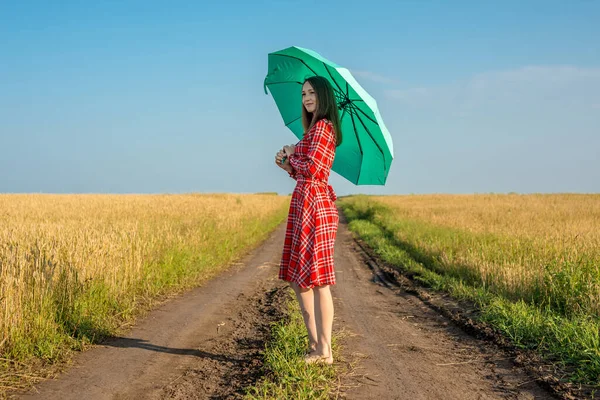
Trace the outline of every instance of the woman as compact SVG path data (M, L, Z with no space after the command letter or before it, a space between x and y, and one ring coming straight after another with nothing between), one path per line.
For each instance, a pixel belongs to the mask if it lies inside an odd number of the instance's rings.
M334 261L334 245L339 219L335 204L336 196L328 181L335 154L336 147L341 144L340 118L332 86L326 78L316 76L307 79L302 85L302 121L304 129L304 136L297 145L286 146L277 153L275 160L277 165L288 172L291 177L298 181L292 195L282 258L280 265L279 278L290 282L299 302L308 334L309 350L305 358L308 363L321 362L332 364L331 336L334 310L330 286L335 284Z

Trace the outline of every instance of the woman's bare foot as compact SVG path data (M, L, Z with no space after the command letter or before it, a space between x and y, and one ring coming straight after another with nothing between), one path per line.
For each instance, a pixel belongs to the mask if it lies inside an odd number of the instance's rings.
M305 361L307 364L318 363L324 363L329 365L333 364L333 357L332 353L331 346L326 346L326 349L319 349L318 346L315 346L315 349L309 352L305 357Z
M315 342L314 344L310 344L307 351L306 350L305 357L306 357L310 355L315 353L317 349L317 345Z
M324 363L322 364L332 365L333 363L333 357L330 353L330 355L324 355L313 352L314 353L309 353L304 359L307 364Z

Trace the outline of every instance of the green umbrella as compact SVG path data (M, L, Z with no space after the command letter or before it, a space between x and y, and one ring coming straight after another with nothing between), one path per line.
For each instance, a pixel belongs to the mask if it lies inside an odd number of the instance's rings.
M268 72L264 82L265 94L269 88L286 126L293 132L298 139L303 138L303 128L301 120L301 109L302 105L301 88L305 79L317 75L327 78L333 86L340 112L340 119L343 138L342 143L336 150L336 154L332 169L356 185L384 185L386 180L393 157L393 146L392 139L379 113L376 102L358 83L347 69L342 68L313 51L294 46L268 54Z

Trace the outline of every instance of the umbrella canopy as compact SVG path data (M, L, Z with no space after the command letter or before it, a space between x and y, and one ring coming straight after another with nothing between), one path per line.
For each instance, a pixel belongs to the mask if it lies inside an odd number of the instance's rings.
M334 89L340 115L340 120L343 137L342 143L336 150L336 154L332 170L357 185L384 185L386 180L393 157L393 146L392 139L379 113L376 102L358 83L348 70L337 65L311 50L293 46L268 55L268 73L264 82L265 94L269 88L285 124L300 140L305 132L301 122L302 102L301 90L305 79L317 75L327 78Z

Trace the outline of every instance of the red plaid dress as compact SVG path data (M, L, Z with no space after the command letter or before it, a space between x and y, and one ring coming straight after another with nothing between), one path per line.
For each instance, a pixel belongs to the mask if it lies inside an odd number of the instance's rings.
M339 218L335 204L336 196L328 181L335 154L336 141L332 123L325 119L318 121L296 146L295 151L288 159L294 171L290 175L297 183L292 195L288 217L282 258L280 264L279 278L290 282L294 282L303 288L335 284L334 261L334 245Z

